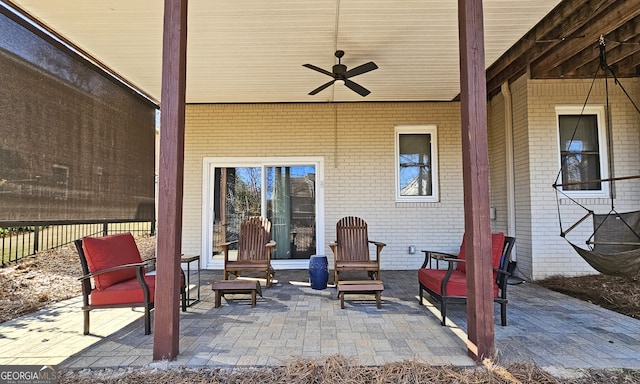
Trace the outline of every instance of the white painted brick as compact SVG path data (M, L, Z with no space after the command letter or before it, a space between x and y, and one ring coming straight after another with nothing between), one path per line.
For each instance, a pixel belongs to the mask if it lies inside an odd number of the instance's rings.
M512 84L514 115L514 132L516 191L518 261L519 267L529 278L538 279L556 274L579 275L596 272L559 236L560 231L555 196L551 186L558 172L558 159L555 105L583 105L592 80L528 80L521 78ZM613 147L616 175L636 175L640 172L639 135L640 117L619 88L610 86L610 97L613 138ZM637 209L640 201L639 182L618 183L617 206L628 210ZM586 212L581 209L562 202L562 218L565 229ZM591 222L587 222L570 234L577 244L583 244L593 230ZM589 99L590 104L603 105L605 98L604 82L597 82ZM606 209L611 200L603 199L581 199L580 202L595 210ZM633 80L624 79L632 83L625 84L625 88L639 94L640 83L637 79Z
M335 237L335 222L345 215L359 215L369 222L370 238L388 243L383 253L382 264L385 269L416 269L422 262L422 255L407 255L408 244L415 244L419 250L427 248L456 251L463 233L463 195L461 161L460 105L453 103L385 103L188 105L187 110L183 252L194 253L201 250L202 162L203 157L242 156L323 156L325 160L325 237L327 243ZM555 274L578 275L594 272L560 236L554 190L550 188L558 171L557 135L554 106L562 104L582 105L591 81L544 81L521 78L510 84L512 93L517 255L519 272L529 278L537 279ZM400 124L435 124L438 128L440 187L440 203L395 203L394 126ZM636 175L640 172L639 135L640 117L617 89L610 93L616 175ZM500 213L491 230L506 231L506 193L504 117L502 94L488 101L491 205ZM617 187L617 206L623 210L638 209L640 190L637 185ZM604 88L598 84L592 92L593 104L604 103ZM569 220L579 216L581 211L563 204ZM586 203L605 209L610 202L590 198ZM625 84L632 94L640 94L640 81L634 80L631 85ZM576 238L588 235L588 227L576 230ZM333 122L334 106L338 114L337 132ZM330 255L329 247L325 244L325 254Z
M188 253L200 252L202 237L201 219L202 199L202 158L207 157L236 156L324 156L325 162L325 254L330 255L328 242L335 238L335 222L345 215L362 216L369 224L370 238L389 244L383 251L382 266L386 269L417 269L422 263L422 255L408 255L407 250L408 244L415 244L419 249L432 248L451 250L459 245L463 230L460 114L459 103L365 103L359 104L307 104L191 105L187 107L187 132L185 144L185 171L183 252ZM397 124L434 124L438 127L441 203L395 203L394 129ZM338 110L337 141L334 137L333 110L334 105Z

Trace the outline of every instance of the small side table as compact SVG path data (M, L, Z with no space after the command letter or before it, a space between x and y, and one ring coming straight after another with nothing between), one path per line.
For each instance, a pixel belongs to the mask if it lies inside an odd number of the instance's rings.
M375 294L377 308L380 309L381 307L381 293L384 289L383 281L379 280L365 280L361 281L339 281L337 284L337 289L341 304L341 309L344 309L344 297L345 293L368 293Z
M232 294L236 293L243 294L251 294L251 306L256 307L256 293L262 297L261 287L259 281L241 280L221 280L212 282L212 288L215 294L215 302L214 307L217 308L221 306L221 298L225 293Z
M186 286L186 296L187 306L191 306L196 303L200 302L200 288L201 284L200 267L200 255L190 256L181 255L181 263L186 264L185 282ZM192 273L191 268L191 263L196 262L197 280L196 288L197 295L195 298L191 297L191 277Z

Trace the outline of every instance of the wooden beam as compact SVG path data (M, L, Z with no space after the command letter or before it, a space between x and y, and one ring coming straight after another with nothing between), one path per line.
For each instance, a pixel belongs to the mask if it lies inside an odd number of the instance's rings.
M600 39L598 38L593 42L592 46L582 50L572 57L563 58L563 63L551 70L538 74L537 78L547 79L564 78L593 78L600 66ZM640 47L640 16L636 16L635 18L627 22L619 28L604 37L608 64L612 66L619 62L624 60L633 55ZM634 68L623 67L620 71L621 77L632 77L637 75ZM597 76L602 77L606 74L601 69Z
M618 0L565 0L556 7L487 69L487 89L489 93L498 91L504 82L511 81L526 71L528 66L532 61L564 43L570 43L579 28L592 17L597 16L601 10L616 2ZM569 24L567 20L574 20ZM582 23L576 22L582 19Z
M631 77L636 77L640 76L640 43L635 45L624 45L624 58L617 56L615 52L612 52L610 63L613 62L610 66L618 78Z
M584 39L575 39L569 43L566 43L532 62L530 68L532 78L542 78L544 74L550 72L563 63L566 58L572 57L596 42L601 35L606 35L611 33L640 14L640 0L619 0L610 6L596 18L590 18L586 24L576 32L585 36Z
M478 361L494 356L494 343L493 274L491 263L491 234L489 212L489 174L486 93L486 82L482 0L458 0L458 16L460 44L461 107L464 197L465 232L467 263L467 318L468 354Z
M187 21L187 0L165 0L164 7L161 107L158 210L157 256L157 269L155 295L153 360L174 360L179 352L179 325L180 265L182 228L184 157L185 113Z
M609 65L615 67L618 63L622 63L615 72L618 77L636 77L635 66L640 64L637 60L634 66L633 55L640 51L640 15L634 19L628 22L623 26L605 37L606 58ZM563 64L551 71L545 73L541 78L593 78L600 66L600 41L593 43L593 49L586 49L580 52L576 55L566 60ZM604 77L605 72L600 69L598 77ZM630 65L625 65L629 60L631 57Z
M638 16L628 22L622 27L605 37L605 42L607 50L607 61L609 65L613 65L628 58L630 56L634 55L640 48L640 16Z

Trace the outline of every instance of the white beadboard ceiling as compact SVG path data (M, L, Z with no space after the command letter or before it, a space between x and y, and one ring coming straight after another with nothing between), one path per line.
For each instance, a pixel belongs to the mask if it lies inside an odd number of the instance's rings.
M459 92L457 0L189 0L187 79L187 103L383 101L452 100ZM160 101L163 0L12 0L16 4L101 61L156 100ZM486 67L494 61L558 4L560 0L484 0L484 10ZM307 93L332 78L302 66L309 63L328 70L337 62L333 54L337 48L346 52L341 62L351 68L373 60L380 68L350 79L372 91L370 95L363 97L343 86L332 86L311 97Z

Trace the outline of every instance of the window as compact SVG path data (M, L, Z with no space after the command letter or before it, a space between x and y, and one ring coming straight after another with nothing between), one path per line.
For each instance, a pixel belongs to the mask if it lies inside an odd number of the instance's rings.
M559 141L559 145L562 191L571 197L600 198L608 198L608 183L599 181L608 178L607 150L604 117L604 108L596 106L578 107L569 106L556 108Z
M396 200L400 202L438 202L437 143L436 126L398 126L395 131L396 141Z

